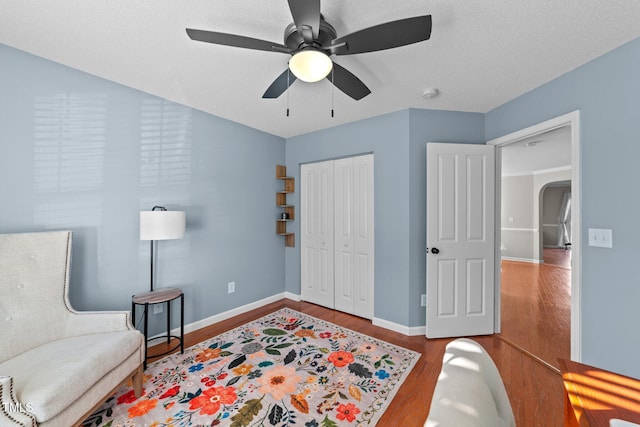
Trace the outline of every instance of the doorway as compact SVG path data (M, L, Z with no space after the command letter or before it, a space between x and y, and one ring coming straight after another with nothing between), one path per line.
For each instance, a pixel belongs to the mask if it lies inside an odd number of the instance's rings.
M565 296L570 301L569 306L570 313L565 313L570 321L568 332L570 344L570 355L573 360L580 360L580 273L580 196L579 129L579 112L576 111L502 137L487 143L497 147L498 195L510 191L509 187L512 183L502 183L502 168L509 169L509 165L501 160L511 145L516 148L519 144L523 150L553 144L549 140L555 135L563 135L570 148L570 169L565 165L548 166L542 169L545 174L533 174L519 181L529 181L533 193L538 194L546 184L544 180L552 181L549 177L554 174L565 175L571 182L573 190L571 221L573 229L571 247L571 263L570 278L566 278L570 283ZM501 197L496 197L497 203L502 214L498 220L496 238L496 256L507 260L503 265L497 264L497 277L499 282L501 273L507 273L515 267L512 263L532 269L531 276L540 280L541 275L547 274L550 267L543 264L544 260L543 228L540 222L542 205L538 197L533 197L528 211L531 215L530 226L522 226L517 217L523 213L504 212ZM505 318L505 322L521 321L524 327L532 327L527 321L527 316L537 315L546 316L546 313L524 313L520 312L516 320ZM500 288L509 293L509 283L499 283ZM500 316L496 316L496 330L501 331ZM514 256L512 251L519 249L527 250L518 256ZM559 290L549 290L546 297L552 297ZM530 149L524 157L530 159L534 157ZM537 349L522 347L535 355ZM527 244L516 237L526 235ZM515 276L524 277L521 268ZM540 354L550 354L547 350L540 349ZM547 345L553 346L553 340L547 340ZM507 232L503 234L502 228L508 228ZM549 159L555 157L547 155Z

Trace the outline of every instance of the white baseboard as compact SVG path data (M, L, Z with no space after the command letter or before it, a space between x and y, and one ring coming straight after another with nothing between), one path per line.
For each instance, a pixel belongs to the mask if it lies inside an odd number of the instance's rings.
M517 257L510 257L502 256L501 258L502 260L511 261L525 262L529 263L540 264L544 263L544 261L539 259L519 258Z
M382 327L408 336L425 335L426 333L426 326L413 327L409 327L385 320L373 317L372 321L372 325ZM292 300L297 301L301 301L300 295L292 294L285 291L285 297Z
M407 336L426 335L426 326L410 327L392 322L382 319L373 317L372 322L373 326L377 326L397 332Z
M230 318L262 307L266 305L280 300L284 298L294 301L301 301L300 295L295 294L288 292L284 292L226 311L195 322L190 323L184 326L184 333L186 334L214 324ZM426 335L426 326L409 327L382 319L373 317L372 324L377 326L397 332L407 336ZM171 329L171 335L179 336L180 331L180 327ZM151 338L159 337L165 334L163 333Z
M284 292L284 297L286 298L297 302L301 301L301 296L297 294L295 294L288 292Z
M184 326L184 333L186 334L230 318L259 308L282 299L287 298L295 300L296 295L284 292L239 307L226 311L192 323L188 324ZM171 330L171 335L179 336L180 328L178 327Z

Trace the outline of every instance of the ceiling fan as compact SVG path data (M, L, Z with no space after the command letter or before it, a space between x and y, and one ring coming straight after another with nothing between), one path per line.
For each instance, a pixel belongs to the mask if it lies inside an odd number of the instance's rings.
M326 21L320 12L320 0L287 0L293 17L293 22L286 27L284 34L284 44L238 35L186 28L186 32L192 40L243 48L277 52L292 55L288 69L278 76L265 92L262 98L278 98L297 78L305 81L314 82L327 78L336 87L355 100L360 100L372 92L359 78L343 67L331 60L330 55L346 55L385 50L430 39L432 24L431 15L419 16L388 22L357 31L342 37L338 37L334 27Z

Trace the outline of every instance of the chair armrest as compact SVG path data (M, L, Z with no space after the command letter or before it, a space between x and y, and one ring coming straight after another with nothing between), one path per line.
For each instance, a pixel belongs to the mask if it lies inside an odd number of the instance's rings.
M8 427L16 426L17 427L36 427L36 420L34 416L28 412L30 403L28 402L19 402L16 397L13 387L13 377L0 375L0 425Z
M130 317L130 312L126 311L77 311L70 309L70 313L65 330L65 336L72 336L96 333L101 333L116 332L130 330L134 330Z

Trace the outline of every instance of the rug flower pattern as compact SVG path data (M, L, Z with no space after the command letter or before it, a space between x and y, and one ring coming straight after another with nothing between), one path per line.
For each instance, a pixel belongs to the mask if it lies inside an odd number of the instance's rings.
M143 397L136 399L130 383L106 401L83 425L87 427L147 426L152 427L215 426L276 426L333 427L345 425L374 425L418 359L418 353L369 337L289 309L283 309L187 349L184 355L174 354L151 364L145 372Z

